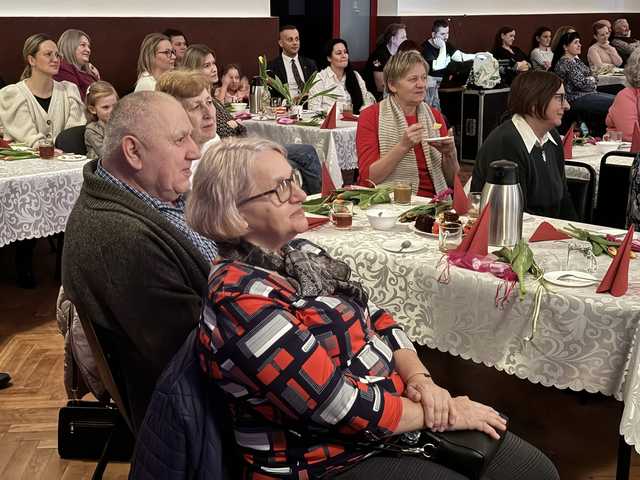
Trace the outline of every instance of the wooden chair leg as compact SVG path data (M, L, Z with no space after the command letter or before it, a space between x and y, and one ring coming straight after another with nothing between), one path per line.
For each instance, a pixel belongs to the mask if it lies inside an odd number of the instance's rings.
M632 447L627 443L622 435L620 435L619 438L617 459L616 480L629 480L630 469L631 451Z

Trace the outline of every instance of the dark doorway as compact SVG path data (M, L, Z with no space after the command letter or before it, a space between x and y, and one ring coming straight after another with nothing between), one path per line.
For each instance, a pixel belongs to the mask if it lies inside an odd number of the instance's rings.
M327 41L332 38L333 18L333 1L327 0L271 0L271 15L279 18L280 26L288 24L295 25L299 29L301 43L300 54L315 60L321 70L324 65L324 46Z

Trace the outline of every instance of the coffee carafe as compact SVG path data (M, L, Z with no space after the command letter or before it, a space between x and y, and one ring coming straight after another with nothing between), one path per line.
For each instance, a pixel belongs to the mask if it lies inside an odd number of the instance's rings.
M256 114L261 113L264 109L265 105L263 105L265 89L263 82L260 76L255 76L252 80L250 85L249 106L249 110L251 114Z
M521 239L522 233L523 205L524 206L522 190L518 181L518 164L505 160L499 160L491 163L487 174L486 182L483 188L481 198L481 211L488 205L490 209L489 244L493 246L513 246Z

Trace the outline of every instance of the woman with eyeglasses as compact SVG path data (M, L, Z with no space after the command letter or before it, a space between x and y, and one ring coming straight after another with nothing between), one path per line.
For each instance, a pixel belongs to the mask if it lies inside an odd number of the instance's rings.
M138 78L134 91L151 91L155 90L156 82L163 73L174 69L176 57L176 53L168 37L160 33L152 33L147 35L141 43L137 66Z
M490 163L496 160L508 160L516 163L526 211L533 214L557 218L576 219L576 213L568 190L565 173L563 143L556 129L561 125L564 113L569 109L562 80L556 75L545 71L532 71L517 76L512 83L508 106L512 117L493 130L482 145L477 155L472 177L471 190L481 192L484 186Z
M61 131L71 127L85 124L84 106L77 85L67 81L56 82L53 77L58 73L60 65L60 57L56 43L44 34L35 34L26 39L23 49L23 57L26 65L19 83L9 85L0 91L0 123L4 128L5 133L14 141L24 143L32 147L36 147L49 136L53 141Z
M77 85L83 100L85 99L87 87L101 78L98 69L90 63L91 47L91 41L89 37L85 32L74 29L69 29L62 33L57 42L58 47L62 56L59 72L54 78L58 81L66 80Z

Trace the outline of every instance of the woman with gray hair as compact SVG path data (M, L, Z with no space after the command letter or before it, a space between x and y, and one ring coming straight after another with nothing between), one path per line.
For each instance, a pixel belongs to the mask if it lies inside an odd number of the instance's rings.
M151 91L155 90L156 83L162 74L175 68L176 54L168 37L160 33L149 33L141 43L137 66L138 77L134 91Z
M58 74L53 78L58 81L66 80L77 85L83 100L85 99L87 87L96 81L100 80L100 75L98 69L90 63L91 47L91 41L89 37L85 32L74 29L69 29L62 33L57 42L58 48L62 57Z
M619 92L616 96L609 110L606 120L607 127L615 130L622 131L624 141L631 141L634 129L634 125L640 121L640 47L631 54L628 60L624 71L628 86Z
M428 65L419 52L411 50L393 55L384 69L384 79L389 95L379 103L362 111L358 123L356 138L360 177L358 183L365 184L372 182L377 184L401 181L411 184L413 193L422 196L431 197L452 185L459 168L455 144L440 112L423 103L427 86Z
M415 478L464 479L459 474L422 457L372 456L368 442L359 450L350 444L427 428L441 432L445 430L477 430L496 439L505 436L487 470L487 479L558 479L554 466L541 452L514 435L505 432L507 422L493 409L464 397L453 397L434 382L426 366L420 361L409 338L388 312L374 306L362 285L352 279L349 265L328 255L322 248L295 236L309 228L301 203L306 199L298 172L288 164L281 146L263 139L227 139L206 151L196 171L186 211L187 220L197 232L216 241L220 254L213 263L198 331L197 354L206 377L213 378L228 395L237 449L242 455L243 478L366 478L404 479Z

